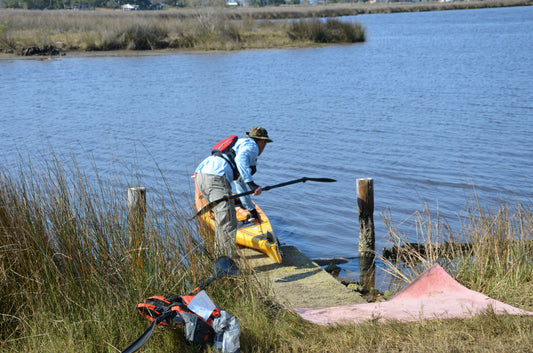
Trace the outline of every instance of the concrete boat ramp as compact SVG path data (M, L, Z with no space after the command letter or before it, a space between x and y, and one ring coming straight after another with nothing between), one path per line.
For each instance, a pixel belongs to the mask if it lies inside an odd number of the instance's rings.
M283 263L279 264L267 256L253 249L243 248L239 250L240 255L247 260L246 262L251 268L253 272L269 291L272 296L282 305L290 309L295 308L310 308L315 309L345 305L366 303L359 293L350 290L295 247L291 246L282 246Z
M265 255L251 249L241 249L240 254L245 258L240 265L244 266L249 265L254 273L281 305L293 310L306 320L320 325L343 324L357 324L369 321L385 322L390 320L404 322L437 319L465 318L488 313L533 316L533 312L528 311L500 302L460 285L437 264L427 270L389 301L377 303L368 303L357 293L350 290L302 253L296 247L282 247L284 264L279 264Z

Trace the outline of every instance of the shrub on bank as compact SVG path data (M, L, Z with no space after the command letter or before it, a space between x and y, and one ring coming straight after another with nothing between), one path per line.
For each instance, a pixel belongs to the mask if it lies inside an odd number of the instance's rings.
M365 41L365 32L361 25L357 23L349 23L343 22L337 19L329 19L325 22L319 19L314 19L310 20L302 20L291 22L289 26L288 36L295 41L300 40L308 40L317 43L348 43L361 42Z
M123 49L136 50L149 50L162 49L168 47L166 40L168 36L168 31L162 26L155 24L149 24L143 26L131 25L118 35L117 41Z

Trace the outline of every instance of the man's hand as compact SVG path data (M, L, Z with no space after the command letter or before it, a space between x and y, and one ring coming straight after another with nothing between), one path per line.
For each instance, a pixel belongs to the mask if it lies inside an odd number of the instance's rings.
M259 187L255 189L253 194L251 195L255 196L259 196L262 192L262 189L263 188Z
M256 184L252 181L247 183L250 188L253 192L252 196L259 196L262 192L262 188L258 185Z

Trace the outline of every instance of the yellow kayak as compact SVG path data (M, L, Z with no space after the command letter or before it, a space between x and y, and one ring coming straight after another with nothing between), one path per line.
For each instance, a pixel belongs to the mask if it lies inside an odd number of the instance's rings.
M266 215L260 207L254 203L262 221L250 220L250 213L245 209L236 205L236 212L238 223L238 227L236 235L236 245L254 249L263 253L279 263L282 263L282 255L279 242L272 229L271 223ZM200 231L205 237L208 230L214 232L215 222L213 212L208 212L200 216L201 227ZM195 206L198 211L209 204L196 185L196 177L195 180Z

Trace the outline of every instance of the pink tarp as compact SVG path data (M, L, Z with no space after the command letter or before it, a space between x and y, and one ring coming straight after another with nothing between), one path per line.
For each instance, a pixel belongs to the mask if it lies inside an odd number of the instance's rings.
M319 324L359 323L370 320L383 321L397 320L402 322L415 321L423 319L440 319L465 318L488 312L493 312L498 314L527 315L533 316L533 312L523 310L490 298L478 292L469 289L456 282L439 264L435 264L427 270L390 300L379 303L358 304L317 309L308 309L302 308L294 310L306 320Z

